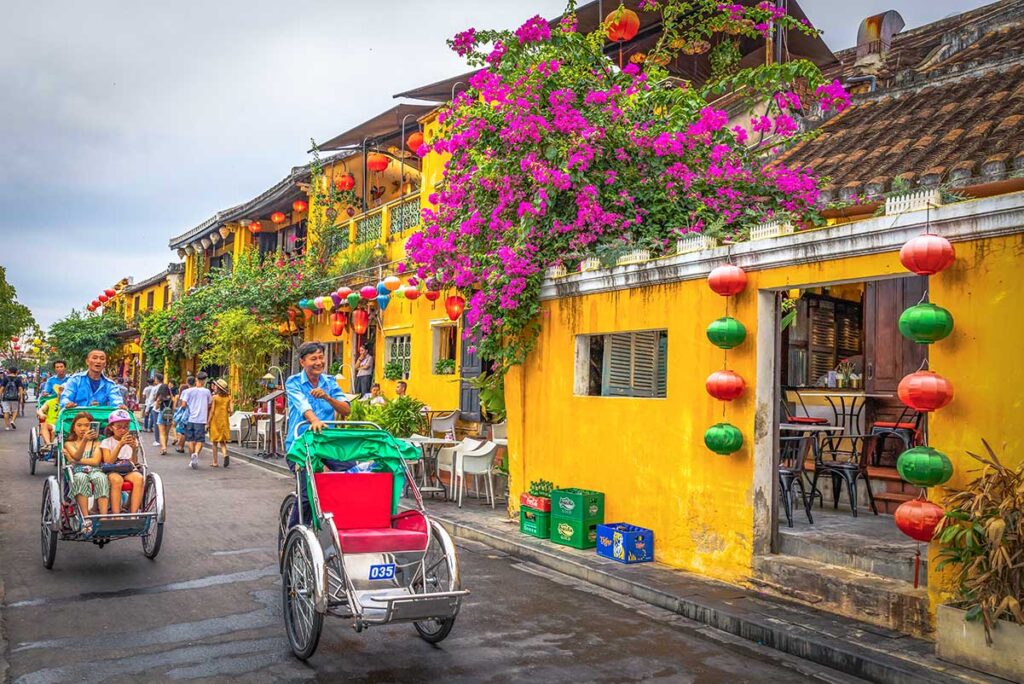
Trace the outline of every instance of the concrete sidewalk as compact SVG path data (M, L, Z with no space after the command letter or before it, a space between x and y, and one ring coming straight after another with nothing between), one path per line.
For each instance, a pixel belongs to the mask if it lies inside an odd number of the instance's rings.
M934 655L934 643L792 602L787 602L744 587L718 582L657 563L625 565L597 556L594 550L580 551L521 534L515 521L509 520L500 502L494 511L471 497L460 510L454 503L426 497L425 506L455 537L475 541L557 572L676 613L719 630L872 682L1004 682L939 660ZM231 448L232 453L271 470L288 472L283 459L267 459L256 456L255 451Z

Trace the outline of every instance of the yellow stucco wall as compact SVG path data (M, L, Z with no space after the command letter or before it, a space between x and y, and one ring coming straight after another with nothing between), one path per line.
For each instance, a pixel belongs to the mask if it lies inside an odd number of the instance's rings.
M742 581L750 576L753 556L753 449L757 354L773 350L757 350L757 291L905 274L895 251L890 253L749 272L747 290L728 301L709 290L704 279L544 302L542 309L542 330L537 347L522 369L508 375L511 492L516 499L532 480L544 478L563 486L585 487L606 492L606 520L624 520L655 530L657 560L723 580ZM958 260L951 269L931 279L931 300L948 308L957 320L954 335L932 347L931 367L951 380L958 393L955 402L931 419L931 444L949 454L958 473L951 484L961 483L970 463L962 451L980 448L980 437L987 436L994 444L1007 441L1006 458L1019 463L1024 456L1020 423L1022 370L1012 354L1024 331L1024 318L1007 300L1024 247L1024 236L1017 235L958 245ZM668 329L667 399L574 396L575 335L646 329ZM724 352L708 343L705 334L707 323L727 312L744 323L748 334L745 343L728 353L728 367L746 379L747 392L728 405L709 398L703 385L709 373L723 366ZM746 441L739 453L724 457L710 453L703 444L704 429L724 418L741 429Z

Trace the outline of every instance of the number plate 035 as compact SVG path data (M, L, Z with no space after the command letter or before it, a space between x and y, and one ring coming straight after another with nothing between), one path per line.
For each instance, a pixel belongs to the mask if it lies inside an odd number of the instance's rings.
M379 564L370 566L368 578L370 580L389 580L395 578L395 564Z

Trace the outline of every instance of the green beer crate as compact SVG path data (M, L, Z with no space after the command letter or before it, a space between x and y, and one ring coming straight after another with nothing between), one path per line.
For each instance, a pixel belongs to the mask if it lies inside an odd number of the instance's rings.
M595 548L597 539L597 526L600 521L596 520L579 521L574 518L560 515L552 512L550 522L550 538L552 542L580 549Z
M550 521L550 513L523 506L520 509L520 531L525 534L537 537L543 539L549 539Z
M551 500L552 514L579 522L604 522L604 493L596 491L574 488L558 489L551 492Z

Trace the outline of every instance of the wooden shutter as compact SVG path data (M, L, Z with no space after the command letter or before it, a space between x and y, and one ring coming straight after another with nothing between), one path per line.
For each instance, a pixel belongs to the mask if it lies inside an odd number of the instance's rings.
M618 333L605 336L605 343L602 396L632 396L632 361L631 342L632 338L630 333Z
M633 361L633 396L640 397L655 397L657 392L659 334L656 330L633 333L632 357Z
M657 372L657 391L656 396L663 398L667 396L667 332L663 331L658 333L658 349Z
M826 300L819 299L808 302L809 332L809 365L808 382L813 385L817 382L819 378L835 368L837 364L836 351L836 337L835 312L833 302Z
M652 397L665 396L665 389L667 368L662 349L667 347L667 339L662 331L643 331L630 333L617 333L605 336L605 341L602 395L611 396Z

